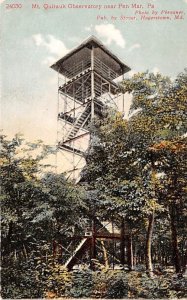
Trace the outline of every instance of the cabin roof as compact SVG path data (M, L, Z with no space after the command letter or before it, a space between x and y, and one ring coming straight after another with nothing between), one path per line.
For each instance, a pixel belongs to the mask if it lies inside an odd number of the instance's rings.
M85 40L78 46L73 49L68 53L51 66L51 68L60 73L63 74L67 71L68 67L71 68L72 64L72 62L75 63L75 60L80 61L86 59L85 54L86 52L82 50L88 49L92 50L91 49L92 47L97 48L98 48L106 54L108 58L111 67L113 65L116 70L116 63L119 67L118 70L119 76L129 71L131 69L114 54L105 46L103 44L99 39L94 36L90 36L89 38ZM64 68L64 64L66 65L65 70Z

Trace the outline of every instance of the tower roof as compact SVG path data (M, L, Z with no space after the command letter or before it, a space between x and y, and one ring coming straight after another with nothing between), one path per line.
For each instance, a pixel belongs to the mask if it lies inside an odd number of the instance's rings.
M63 57L51 66L51 68L58 72L62 74L66 74L68 69L71 69L73 65L74 65L78 62L83 61L88 58L91 57L91 50L93 46L94 48L96 53L95 55L102 61L103 61L109 65L111 69L113 69L119 76L129 71L131 69L124 63L115 55L107 48L105 47L101 41L94 36L90 36L89 38L83 41L80 45L73 49Z

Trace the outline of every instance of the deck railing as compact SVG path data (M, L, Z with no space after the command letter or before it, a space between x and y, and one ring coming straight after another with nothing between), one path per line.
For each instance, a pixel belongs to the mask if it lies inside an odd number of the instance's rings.
M94 57L94 69L101 75L111 80L113 80L118 77L119 77L119 74L118 74L105 64L100 60L98 58ZM89 68L91 68L91 59L86 59L73 66L71 69L66 71L66 75L68 79L70 79L79 74L83 72Z
M99 59L95 57L94 60L94 68L98 73L111 80L113 80L118 77L119 77L119 75L109 67L100 60Z
M72 65L74 66L70 69L72 70L67 70L66 72L66 76L70 79L77 75L81 73L90 67L91 67L91 61L87 59L88 60L84 60L75 65Z

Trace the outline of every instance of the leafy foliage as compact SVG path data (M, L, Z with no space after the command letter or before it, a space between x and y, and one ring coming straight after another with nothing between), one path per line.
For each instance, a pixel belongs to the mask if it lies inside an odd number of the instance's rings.
M63 175L44 172L46 166L43 161L49 153L55 152L52 148L39 141L35 143L25 143L21 136L16 136L11 142L1 135L1 168L2 252L2 298L41 298L68 297L81 298L85 297L102 298L159 298L186 297L187 290L184 273L186 264L185 248L186 196L186 138L187 124L186 120L187 74L186 70L172 82L161 74L139 73L121 83L121 91L132 93L133 99L129 117L126 121L121 113L109 111L105 119L95 121L91 126L91 142L90 147L85 155L87 164L82 173L82 178L79 185L67 181ZM87 220L94 217L101 221L112 221L119 228L124 221L125 247L124 259L131 271L112 270L103 266L94 271L86 266L70 272L62 267L80 241L71 239L75 235L82 235L87 225ZM105 254L109 256L120 250L108 244L105 248ZM172 264L175 268L176 276L169 268ZM100 257L104 257L101 249L97 249Z

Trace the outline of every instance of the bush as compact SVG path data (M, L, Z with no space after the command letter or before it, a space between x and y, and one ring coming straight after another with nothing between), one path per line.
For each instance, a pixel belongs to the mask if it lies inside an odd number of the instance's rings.
M117 299L121 299L128 296L128 286L127 282L124 282L123 278L121 278L115 279L114 277L113 282L109 282L110 284L108 288L108 290L106 294L106 298Z
M75 270L70 272L58 263L53 262L45 263L41 261L36 262L31 259L26 262L19 263L11 262L3 262L2 281L2 297L11 299L30 298L55 298L59 297L76 298L108 298L112 299L133 298L155 299L156 298L183 298L187 297L187 285L186 281L183 277L175 276L171 274L156 276L152 279L144 272L139 272L135 271L127 272L123 270L109 270L104 268L100 270L94 271L87 268Z
M18 299L23 298L38 298L42 297L43 293L43 286L41 278L39 278L39 272L36 267L33 260L28 260L27 262L9 261L3 262L2 265L2 278L1 282L2 286L2 298L9 298L13 299L18 298Z

